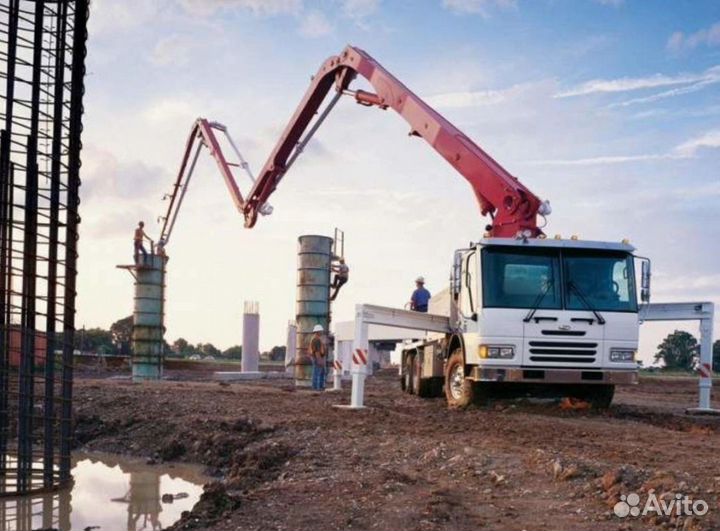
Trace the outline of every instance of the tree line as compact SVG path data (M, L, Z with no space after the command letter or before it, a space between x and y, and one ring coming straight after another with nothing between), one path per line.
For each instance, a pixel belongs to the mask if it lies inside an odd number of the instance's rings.
M108 330L98 327L77 329L74 338L74 349L83 352L89 352L104 355L129 355L131 351L131 345L133 321L132 316L128 316L113 323ZM173 357L188 358L198 356L204 358L208 357L225 359L240 360L242 356L242 345L235 345L223 350L216 347L211 343L202 343L192 344L182 337L175 340L172 344L165 342L165 355ZM285 359L285 346L275 346L269 351L261 353L261 358L273 361L280 361Z
M695 370L700 360L700 346L698 340L690 333L683 331L676 330L668 335L658 347L654 358L656 362L663 362L663 369L691 371ZM720 340L716 340L713 345L713 372L720 372Z

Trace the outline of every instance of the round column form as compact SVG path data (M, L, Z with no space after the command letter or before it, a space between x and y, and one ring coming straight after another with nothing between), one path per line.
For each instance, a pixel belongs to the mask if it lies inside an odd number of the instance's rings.
M296 339L295 376L295 385L306 387L311 386L312 370L312 362L309 352L309 344L313 329L315 325L321 325L327 335L330 319L330 282L333 239L327 236L311 235L306 235L298 237L298 270L296 316L297 332Z

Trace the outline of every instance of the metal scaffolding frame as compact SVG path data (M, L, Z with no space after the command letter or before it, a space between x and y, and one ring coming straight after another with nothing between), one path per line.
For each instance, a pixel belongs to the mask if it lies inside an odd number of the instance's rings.
M78 223L78 197L85 66L88 0L0 0L0 491L0 496L22 494L54 488L70 480L71 416Z

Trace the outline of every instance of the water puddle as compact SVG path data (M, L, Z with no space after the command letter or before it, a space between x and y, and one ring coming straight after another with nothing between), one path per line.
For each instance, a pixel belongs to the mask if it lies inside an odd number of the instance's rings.
M56 529L62 531L121 531L159 530L170 525L179 519L183 511L189 511L197 501L202 493L202 486L207 480L199 466L181 464L169 465L149 465L135 459L109 454L77 452L73 458L74 465L72 472L74 483L71 488L51 493L15 498L0 498L0 531L26 531L40 529Z

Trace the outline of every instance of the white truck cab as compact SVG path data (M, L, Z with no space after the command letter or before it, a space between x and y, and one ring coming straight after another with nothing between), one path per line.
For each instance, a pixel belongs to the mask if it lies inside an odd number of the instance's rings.
M493 391L577 396L589 400L597 407L607 407L612 400L615 384L636 384L638 376L636 357L639 327L633 247L629 244L578 240L487 238L455 253L450 288L431 299L429 313L447 315L451 328L447 334L429 333L425 341L404 348L401 371L404 390L424 396L439 395L442 388L450 405L461 406L484 399Z

